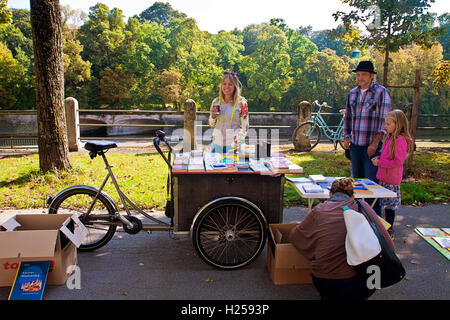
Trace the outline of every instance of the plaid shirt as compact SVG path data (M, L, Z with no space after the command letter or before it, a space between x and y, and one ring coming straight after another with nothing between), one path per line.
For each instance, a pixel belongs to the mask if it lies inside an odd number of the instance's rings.
M358 86L351 90L348 96L346 107L346 112L344 120L344 138L349 137L351 138L351 143L360 146L368 146L373 140L376 134L380 132L386 134L385 127L385 118L388 112L392 111L390 95L386 88L372 81L372 83L362 98L360 98L361 92L361 88Z

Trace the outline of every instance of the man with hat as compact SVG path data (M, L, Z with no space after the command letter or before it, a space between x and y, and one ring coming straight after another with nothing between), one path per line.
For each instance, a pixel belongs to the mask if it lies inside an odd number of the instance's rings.
M376 177L377 167L372 164L371 158L380 154L382 146L382 137L387 133L385 129L385 117L392 109L390 95L387 89L374 81L375 75L374 67L372 61L361 61L353 71L356 75L357 87L353 88L350 92L347 99L345 116L344 121L344 148L350 150L350 154L352 166L352 176L355 178L367 178L378 183ZM377 201L373 209L380 215L381 211L380 201Z

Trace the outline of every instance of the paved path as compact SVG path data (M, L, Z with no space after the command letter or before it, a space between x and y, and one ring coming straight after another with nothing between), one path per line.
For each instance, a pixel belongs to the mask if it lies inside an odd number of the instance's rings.
M108 245L93 252L81 252L78 257L81 274L81 289L69 289L65 286L47 286L44 297L45 300L74 299L86 300L109 299L183 300L187 299L202 300L318 300L319 294L311 284L275 286L271 281L266 266L266 248L253 264L242 269L231 271L221 271L208 266L196 255L190 237L183 235L171 238L168 232L156 232L150 234L142 232L136 235L129 235L123 232L117 232L112 241ZM392 287L377 291L370 300L448 300L450 296L450 289L449 261L413 232L416 226L435 227L450 227L450 207L446 205L429 205L424 207L402 206L398 214L395 225L396 235L395 243L397 253L407 271L407 279ZM284 208L284 223L302 220L306 214L306 208L302 207ZM9 288L0 288L0 299L7 300Z

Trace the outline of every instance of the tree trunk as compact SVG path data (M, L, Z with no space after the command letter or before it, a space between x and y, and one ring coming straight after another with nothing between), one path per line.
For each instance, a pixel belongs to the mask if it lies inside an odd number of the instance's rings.
M38 126L38 140L40 169L44 172L55 170L69 169L71 167L69 158L65 116L64 107L64 81L61 14L59 0L30 0L30 5L31 23L33 36L34 58L34 64L36 79L36 103Z
M390 45L391 25L391 16L389 16L388 19L387 33L386 42L385 55L385 59L383 67L383 86L386 87L388 86L388 71L389 61Z

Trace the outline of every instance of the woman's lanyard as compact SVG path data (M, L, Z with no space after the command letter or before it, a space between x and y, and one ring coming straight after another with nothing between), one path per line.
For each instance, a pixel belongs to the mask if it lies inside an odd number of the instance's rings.
M233 108L230 120L230 124L232 123L235 110L236 104L238 103L235 103L233 107ZM221 104L221 100L219 96L219 107ZM217 118L217 123L219 122L219 118Z

